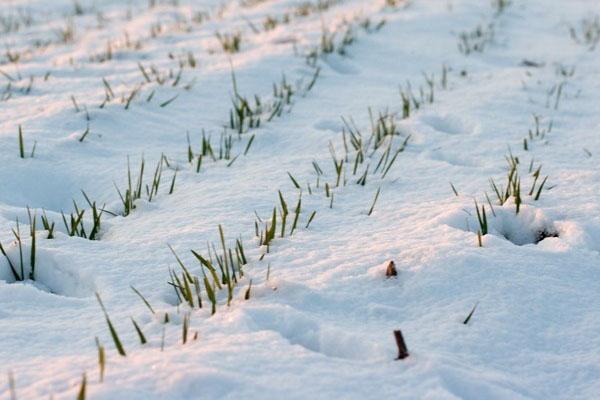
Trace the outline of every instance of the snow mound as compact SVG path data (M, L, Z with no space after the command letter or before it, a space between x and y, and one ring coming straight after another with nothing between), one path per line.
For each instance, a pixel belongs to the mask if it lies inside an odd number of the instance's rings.
M552 220L547 217L542 210L530 205L521 205L519 213L516 213L516 206L508 201L504 206L493 206L493 213L489 206L485 204L486 210L486 216L488 224L488 234L502 237L516 245L536 244L549 237L558 237L559 233ZM453 210L440 217L440 222L454 228L476 233L480 230L480 226L475 208L470 209L465 208Z
M419 117L419 121L422 125L426 126L435 131L450 135L471 134L476 131L476 127L472 124L454 115L448 114L442 114L428 113Z
M17 281L11 272L9 264L5 257L1 255L0 262L0 279L12 284L31 286L41 291L61 296L81 298L91 296L94 292L94 285L80 275L77 270L63 265L55 260L52 253L46 250L36 249L35 273L34 280L26 279L23 281ZM20 275L20 261L19 249L17 245L5 246L8 256ZM24 277L29 278L31 269L30 264L30 246L27 244L23 244L23 265Z

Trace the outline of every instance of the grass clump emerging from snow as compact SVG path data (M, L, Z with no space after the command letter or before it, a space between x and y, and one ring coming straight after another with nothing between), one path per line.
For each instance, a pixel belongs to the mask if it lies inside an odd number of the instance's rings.
M173 289L179 304L186 304L192 309L196 308L200 309L204 307L201 281L204 287L206 297L211 305L211 314L216 313L217 305L217 294L222 290L227 289L227 305L229 306L233 297L233 292L239 281L244 275L244 267L248 262L246 257L242 240L236 239L234 247L229 247L226 243L223 228L219 224L220 252L214 244L208 244L208 256L204 256L195 250L190 251L199 264L202 274L201 278L193 274L176 253L173 248L169 246L181 270L179 274L175 269L169 269L170 279L169 284Z
M535 202L539 201L548 180L548 176L541 178L541 164L535 170L531 162L528 173L531 180L531 186L528 191L524 189L519 172L520 160L511 154L507 159L509 166L505 183L499 184L490 178L490 186L495 196L495 203L491 200L489 195L485 193L485 203L481 205L474 199L476 221L477 244L483 248L483 237L493 232L502 235L508 240L519 245L534 243L538 243L548 237L557 237L558 233L551 222L544 217L540 210L533 206Z

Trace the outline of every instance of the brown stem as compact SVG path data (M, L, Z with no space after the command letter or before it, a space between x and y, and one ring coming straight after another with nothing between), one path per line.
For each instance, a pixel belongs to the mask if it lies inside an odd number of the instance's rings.
M396 342L398 349L398 357L395 359L400 360L408 357L409 355L403 336L400 330L394 330L394 334Z

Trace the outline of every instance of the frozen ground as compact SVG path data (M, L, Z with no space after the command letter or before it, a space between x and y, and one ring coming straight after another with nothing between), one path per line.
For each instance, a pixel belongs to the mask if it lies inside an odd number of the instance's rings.
M29 276L31 244L26 207L36 214L35 280L16 281L6 257L0 255L0 398L76 398L86 373L86 396L91 399L312 398L592 399L600 392L600 50L593 47L600 39L600 4L592 0L514 0L507 6L486 0L326 1L319 7L295 0L166 1L68 0L0 0L0 242L20 275L20 251L12 231L19 219L25 279ZM247 259L228 306L226 289L219 291L214 316L192 249L207 257L206 242L212 242L220 253L219 225L223 226L227 247L241 237ZM145 193L126 217L115 184L124 194L129 156L134 187L143 155L147 185L162 154L165 158L159 193L149 202ZM242 129L241 136L229 127L233 97L232 67L240 96L262 98L261 126ZM73 199L83 210L87 236L91 228L90 210L81 189L104 211L97 241L68 235L60 213L74 213ZM169 243L200 282L203 309L179 303L169 271L182 275ZM506 177L516 157L522 192L518 215L513 195L501 207L488 179L506 188ZM196 173L203 129L210 136L217 159L222 131L232 140L231 155L215 162L206 154ZM128 355L119 356L94 292L99 293ZM284 75L295 93L278 113L273 88ZM258 214L260 235L271 225L273 207L277 207L277 235L267 249L254 234ZM380 112L389 131L375 152L369 110L376 121ZM240 51L225 52L215 33L241 35ZM392 330L402 329L411 356L399 362ZM357 154L348 129L362 134L364 160L353 175ZM488 232L478 244L479 225L474 200L486 209ZM106 351L105 378L100 382L96 336ZM290 211L282 239L279 189ZM42 210L57 225L50 241L41 220ZM415 98L406 116L400 91L407 95L409 83ZM289 235L300 191L303 197L296 230ZM385 279L387 261L394 259L399 276ZM149 343L142 345L130 318L134 318ZM154 315L130 287L140 291L155 311ZM23 131L24 158L19 157L19 125ZM340 166L339 186L330 146ZM188 131L194 160L188 163ZM189 317L187 344L181 338ZM334 32L331 54L325 51ZM531 175L542 165L538 181ZM366 182L357 183L368 167ZM462 323L476 304L471 320Z

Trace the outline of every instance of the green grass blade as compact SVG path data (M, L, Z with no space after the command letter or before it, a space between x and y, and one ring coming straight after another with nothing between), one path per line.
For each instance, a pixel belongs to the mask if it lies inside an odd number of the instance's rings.
M111 336L119 354L124 357L127 356L123 346L121 341L111 321L102 301L99 294L96 292L95 294L97 299L104 314Z

